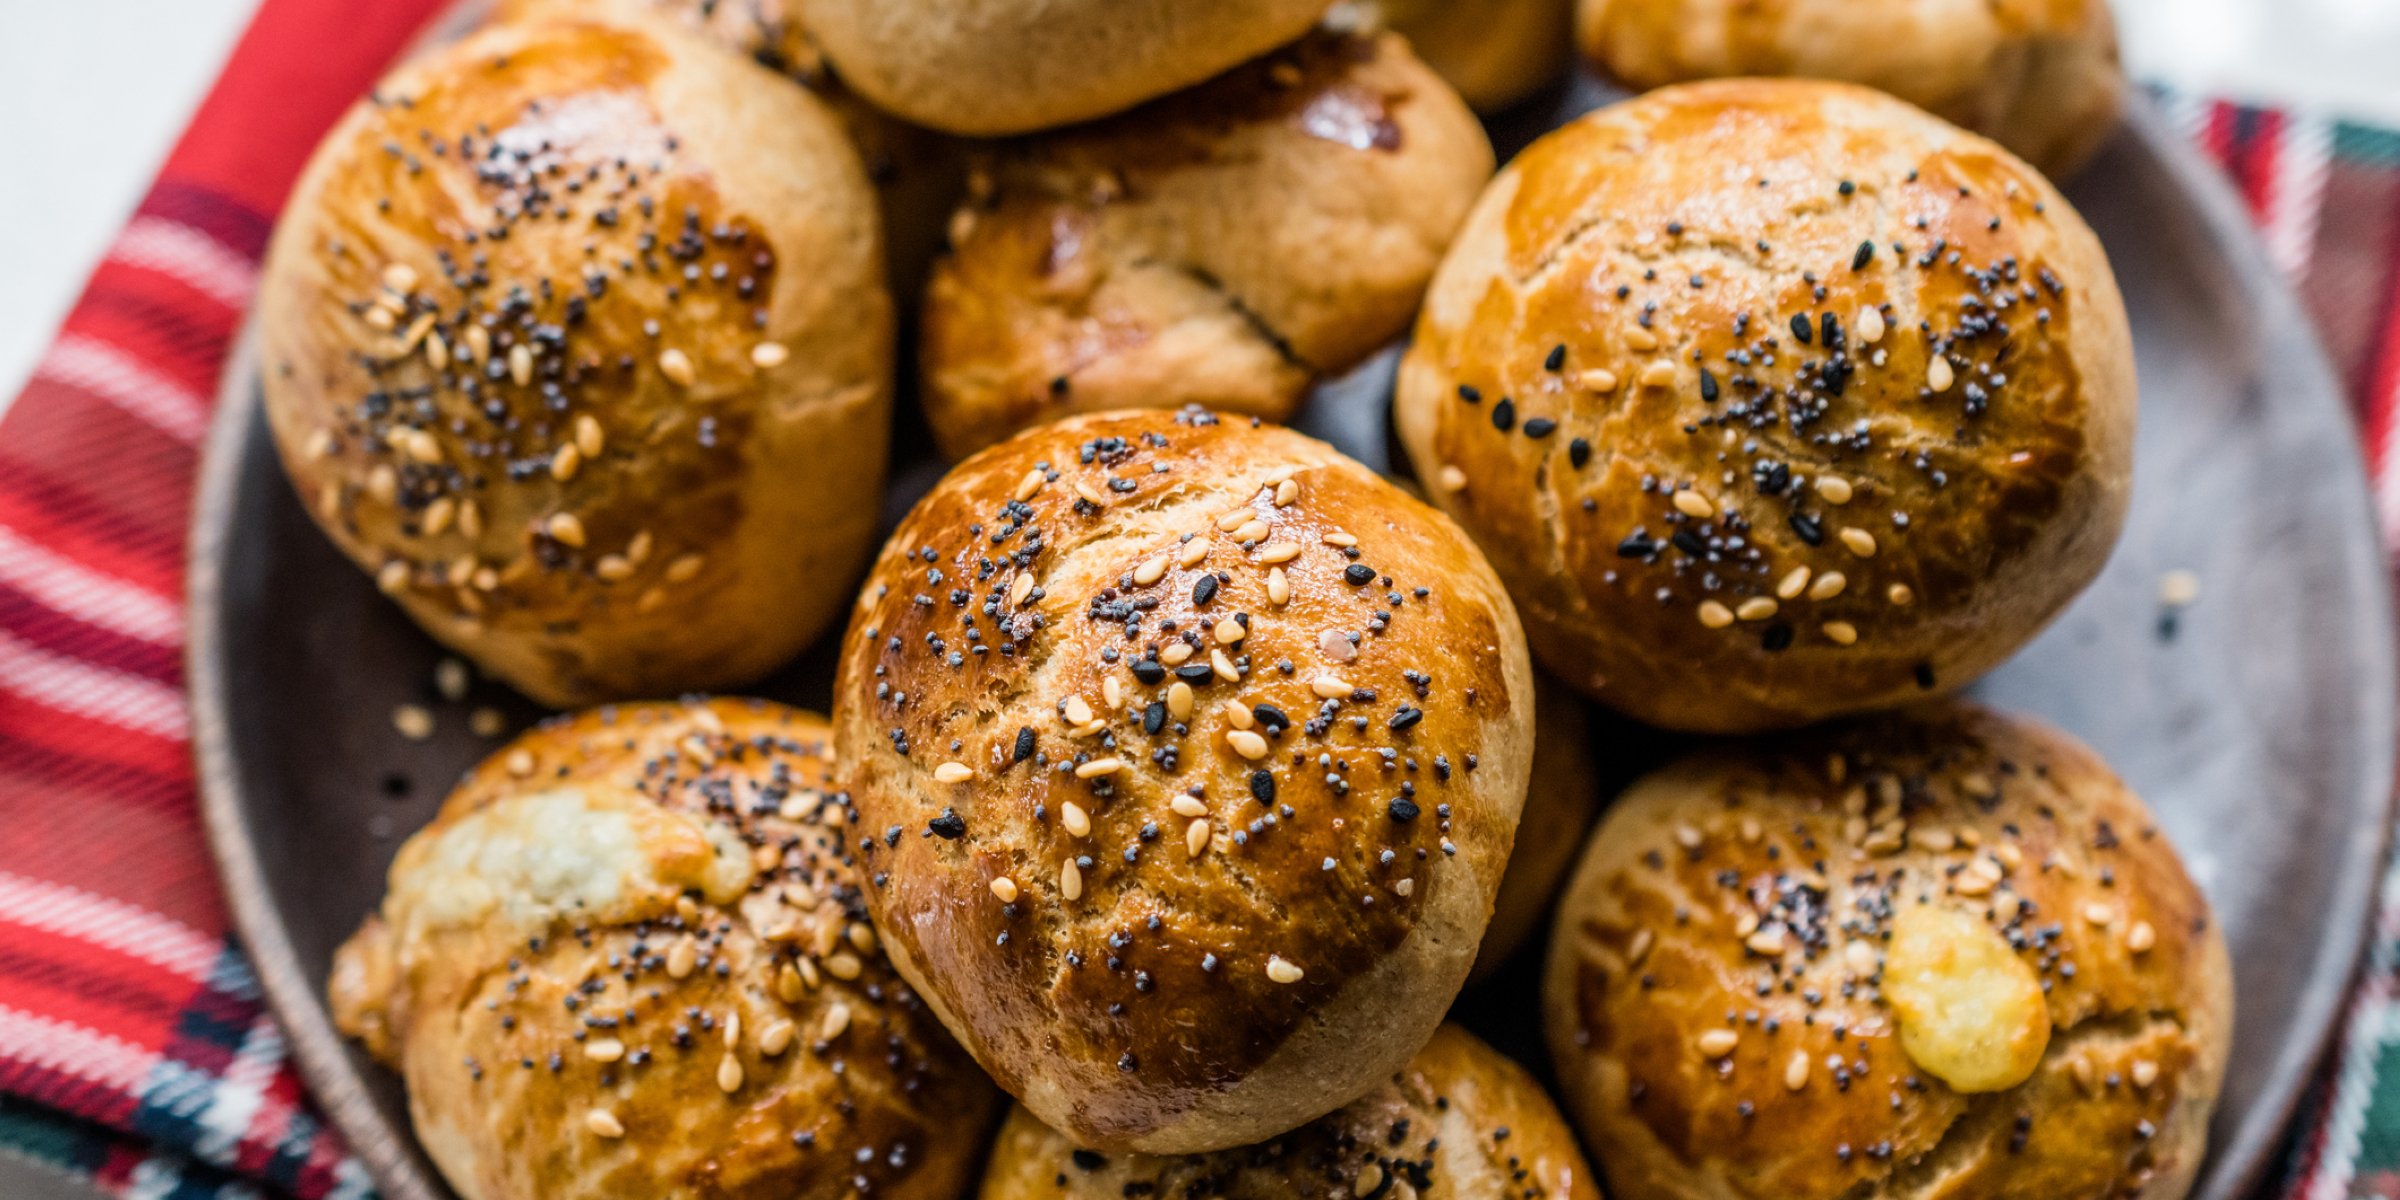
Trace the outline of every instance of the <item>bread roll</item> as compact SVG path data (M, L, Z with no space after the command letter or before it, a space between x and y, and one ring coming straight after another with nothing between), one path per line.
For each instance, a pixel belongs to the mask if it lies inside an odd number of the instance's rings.
M1952 1200L2036 1196L2054 1200L2185 1196L2204 1154L2206 1124L2223 1079L2233 1018L2229 960L2220 927L2150 814L2089 750L2047 727L1968 706L1936 705L1744 747L1714 746L1642 780L1617 801L1593 837L1559 916L1545 991L1548 1031L1564 1096L1616 1194L1660 1200Z
M985 1067L1041 1120L1094 1150L1186 1153L1252 1144L1347 1104L1402 1065L1432 1034L1475 957L1523 801L1532 741L1532 681L1510 601L1470 543L1448 521L1323 444L1279 428L1193 410L1083 415L1032 431L961 463L904 519L869 578L836 676L835 723L869 840L859 853L893 960Z
M1536 739L1518 836L1496 898L1493 916L1478 952L1471 978L1483 979L1507 960L1535 933L1552 908L1563 880L1597 811L1601 788L1590 740L1592 731L1580 698L1547 675L1536 670Z
M2115 126L2125 91L2113 16L2104 0L1632 0L1579 0L1577 39L1585 54L1636 90L1703 78L1761 75L1819 76L1877 87L1999 141L2054 176L2063 177L2084 162Z
M1804 81L1743 80L1666 88L1581 118L1533 144L1487 190L1436 277L1400 380L1395 423L1428 492L1475 536L1511 588L1538 656L1570 684L1644 722L1728 733L1789 726L1961 686L2010 656L2088 583L2113 547L2129 492L2136 389L2126 314L2100 243L2053 187L2005 150L1867 88Z
M1104 1155L1084 1150L1017 1107L1005 1122L984 1177L980 1200L1122 1200L1126 1197L1209 1197L1215 1200L1319 1200L1326 1197L1443 1197L1530 1200L1600 1200L1593 1177L1555 1105L1525 1071L1456 1025L1445 1025L1409 1063L1355 1102L1312 1123L1254 1146L1191 1156Z
M874 103L915 123L960 134L984 136L1030 132L1108 115L1199 81L1303 35L1328 7L1328 0L1069 0L798 0L801 17L847 80Z
M723 700L609 708L556 720L516 740L466 776L433 823L401 847L382 907L338 953L328 990L337 1025L405 1077L418 1140L464 1200L685 1196L802 1200L859 1195L947 1200L966 1188L996 1095L879 953L844 840L857 814L839 788L822 718L762 702Z
M1495 113L1520 101L1562 76L1571 57L1574 0L1350 0L1349 7L1405 36L1417 53L1479 112Z
M1492 151L1472 112L1395 37L1321 33L1203 85L1095 125L997 146L973 172L969 196L927 290L921 351L927 415L946 454L962 456L1028 426L1072 412L1199 403L1277 420L1291 416L1318 375L1344 371L1403 334L1445 245L1492 169Z
M757 67L662 24L562 20L490 28L390 77L319 147L277 231L262 282L259 320L266 408L289 475L312 515L429 633L548 705L725 686L766 673L824 629L871 548L875 506L855 503L881 485L888 420L892 332L872 195L855 154L822 104Z
M714 41L806 86L830 107L858 151L878 197L891 286L904 299L917 295L964 183L965 151L956 139L904 122L869 104L841 82L797 16L795 0L503 0L496 11L501 20L524 20L545 13L589 15L650 11L680 20Z

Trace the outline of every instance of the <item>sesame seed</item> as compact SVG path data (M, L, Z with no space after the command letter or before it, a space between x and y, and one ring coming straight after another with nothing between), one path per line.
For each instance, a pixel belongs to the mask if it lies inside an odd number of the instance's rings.
M1044 471L1038 467L1030 469L1020 481L1014 493L1014 499L1021 501L1029 500L1043 488L1047 481Z
M624 1057L626 1050L624 1043L620 1040L603 1038L586 1043L584 1050L585 1057L592 1061L607 1063L618 1061Z
M1119 757L1105 757L1089 761L1077 766L1074 771L1076 777L1082 779L1091 779L1113 774L1124 769L1126 763Z
M1107 497L1086 480L1078 480L1071 489L1080 500L1094 507L1107 507Z
M995 897L1003 903L1012 903L1018 898L1019 890L1013 879L1008 876L1002 875L994 878L989 885L990 890Z
M2095 926L2106 926L2115 919L2115 912L2107 905L2095 902L2086 905L2083 911L2084 920Z
M1247 627L1239 620L1225 620L1217 623L1214 629L1213 637L1220 645L1231 645L1244 639L1248 632Z
M1686 489L1676 491L1673 496L1674 507L1685 515L1704 520L1714 517L1716 511L1715 506L1704 496L1695 491Z
M1605 394L1614 391L1620 383L1615 373L1606 369L1594 368L1582 371L1578 378L1583 387L1593 392Z
M1263 759L1269 754L1269 747L1264 737L1253 731L1247 730L1229 730L1226 735L1227 744L1243 757L1254 761Z
M626 1131L619 1119L608 1109L593 1109L586 1114L585 1123L587 1130L599 1137L607 1139L615 1139L623 1137Z
M1059 881L1060 893L1065 900L1072 901L1079 899L1083 890L1082 873L1074 860L1068 859L1062 864Z
M392 263L384 268L381 279L384 286L394 292L404 294L413 291L419 280L417 272L405 263Z
M1636 351L1649 351L1657 348L1659 341L1651 329L1639 324L1625 326L1624 339L1627 346Z
M863 971L863 962L854 954L844 951L825 958L823 965L826 972L843 981L856 981Z
M1353 1181L1351 1191L1353 1196L1362 1199L1374 1196L1382 1187L1385 1180L1385 1172L1379 1163L1369 1162Z
M1029 598L1035 586L1034 577L1028 573L1020 573L1011 586L1010 597L1010 607L1015 608L1023 606Z
M1464 471L1454 465L1445 464L1438 473L1438 481L1445 491L1455 493L1464 490L1469 482Z
M1134 571L1132 577L1135 583L1140 586L1149 586L1157 583L1163 577L1169 566L1167 558L1162 554L1142 562Z
M1853 320L1853 327L1857 337L1862 344L1872 345L1880 341L1887 331L1886 320L1877 306L1863 306Z
M1855 626L1849 622L1836 620L1824 623L1821 630L1827 639L1839 645L1848 646L1855 644L1859 635Z
M716 1082L722 1092L732 1094L739 1091L744 1081L744 1071L738 1060L730 1052L721 1059L716 1075Z
M1167 706L1170 715L1179 721L1189 717L1194 708L1196 700L1194 691L1189 684L1180 679L1169 686L1167 694Z
M1236 541L1244 543L1257 543L1266 538L1271 531L1270 525L1264 520L1255 518L1232 531L1232 536Z
M530 386L533 372L533 357L530 345L520 342L511 347L508 356L508 368L511 379L520 387Z
M1790 1091L1797 1092L1805 1089L1810 1073L1810 1063L1808 1055L1805 1051L1796 1051L1788 1062L1783 1075L1784 1086Z
M956 784L965 782L974 777L975 771L962 762L950 761L938 765L933 773L936 781L945 784Z
M1955 371L1945 357L1935 356L1929 363L1926 375L1927 388L1936 393L1946 392L1955 382Z
M688 355L679 348L669 348L662 351L658 357L657 364L662 375L680 387L691 387L696 380L696 368Z
M1221 704L1220 708L1228 722L1235 728L1245 730L1253 728L1256 720L1252 710L1238 699L1228 698ZM1179 809L1187 801L1197 804L1188 797L1177 797L1176 805ZM1188 813L1184 815L1201 815L1197 813Z
M1639 381L1642 386L1648 388L1664 388L1672 386L1676 381L1678 372L1674 363L1669 360L1662 359L1652 361L1643 368L1639 376Z
M585 529L575 514L562 512L549 517L543 526L549 537L566 546L581 547L585 544Z
M1811 569L1806 566L1799 566L1784 575L1776 587L1777 596L1785 600L1797 599L1808 586L1811 578Z
M1914 592L1908 585L1900 583L1893 583L1887 590L1887 601L1896 606L1906 606L1914 602Z
M2176 608L2189 606L2197 600L2200 589L2200 580L2196 573L2186 569L2177 569L2165 573L2160 580L2160 600L2163 605Z
M1839 595L1845 590L1847 581L1845 573L1837 571L1827 571L1817 577L1807 593L1812 600L1822 601L1831 599Z
M2155 947L2157 934L2155 929L2148 921L2135 921L2128 930L2126 936L2127 949L2136 954L2143 954Z
M1846 548L1858 558L1872 558L1877 552L1878 547L1875 537L1866 530L1856 527L1845 527L1840 532L1839 536Z
M1253 520L1254 516L1250 509L1243 507L1236 507L1217 517L1216 524L1217 531L1230 533Z
M1358 539L1345 531L1333 530L1323 534L1321 539L1324 544L1340 548L1350 548L1358 545Z
M787 1019L777 1019L760 1032L759 1049L762 1055L772 1058L784 1053L794 1041L796 1029L795 1023ZM846 1007L841 1007L840 1011L847 1012Z
M1767 597L1753 597L1742 602L1736 610L1736 616L1742 621L1758 621L1774 616L1779 609L1779 604L1775 599Z
M1092 828L1088 813L1077 803L1071 800L1061 803L1061 826L1071 837L1084 838L1090 835Z
M1295 480L1286 479L1277 485L1273 502L1278 507L1286 507L1290 505L1297 499L1299 488Z
M1278 955L1271 955L1266 966L1266 973L1273 982L1286 985L1299 982L1305 975L1302 968Z
M1062 717L1068 724L1078 726L1091 722L1094 718L1094 713L1088 702L1082 696L1070 696L1062 706Z
M1739 1033L1730 1029L1718 1028L1703 1032L1695 1040L1695 1046L1705 1058L1721 1058L1733 1052L1739 1046Z
M1302 548L1299 544L1290 542L1278 542L1261 547L1257 554L1258 561L1267 564L1279 564L1288 562L1298 557Z
M1279 607L1288 603L1291 597L1291 587L1288 577L1282 568L1278 566L1270 569L1267 581L1267 590L1270 603Z
M1211 830L1210 822L1205 819L1195 819L1187 826L1185 839L1188 858L1198 858L1208 847Z
M696 553L691 553L679 557L669 564L664 573L667 580L673 583L687 582L700 573L705 561L704 556Z
M1702 624L1709 628L1723 628L1735 623L1735 613L1725 605L1715 600L1704 600L1699 605L1697 611Z
M1334 676L1327 675L1318 677L1311 683L1311 690L1317 697L1325 699L1338 699L1350 695L1354 689L1348 682Z
M1853 486L1849 481L1838 476L1819 476L1816 482L1816 490L1829 504L1840 505L1847 504L1853 497Z
M562 482L571 481L578 472L582 461L582 453L576 445L569 443L559 447L549 462L549 471L553 478Z
M1228 682L1238 682L1242 674L1222 649L1211 650L1210 663L1217 677Z
M827 1009L819 1027L820 1040L831 1041L840 1037L851 1026L852 1012L848 1004L836 1002Z
M521 748L510 751L503 764L510 775L520 778L531 777L537 766L536 757L531 751Z
M1188 818L1201 817L1208 814L1207 806L1200 800L1187 794L1178 794L1171 803L1171 808L1176 814Z
M431 736L434 731L435 722L433 714L424 705L404 704L395 708L392 715L393 726L402 736L412 740L423 740Z
M780 343L770 341L759 343L752 348L750 356L753 365L762 370L772 369L783 364L789 357L789 350Z

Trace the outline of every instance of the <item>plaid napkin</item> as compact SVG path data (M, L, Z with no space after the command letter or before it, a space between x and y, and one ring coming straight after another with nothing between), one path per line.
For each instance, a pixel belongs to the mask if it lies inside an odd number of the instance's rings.
M442 0L265 0L223 74L0 427L0 1151L36 1157L124 1197L368 1196L368 1180L308 1103L227 922L196 814L181 664L183 546L196 457L221 365L247 306L273 217L314 142ZM2400 406L2400 135L2292 115L2170 98L2192 136L2228 168L2258 216L2276 260L2301 286L2356 397L2388 526L2400 530L2400 470L2384 471ZM2394 942L2381 939L2324 1098L2302 1136L2290 1186L2307 1200L2400 1195L2400 1021L2394 1020ZM2400 927L2400 881L2387 888L2386 932Z

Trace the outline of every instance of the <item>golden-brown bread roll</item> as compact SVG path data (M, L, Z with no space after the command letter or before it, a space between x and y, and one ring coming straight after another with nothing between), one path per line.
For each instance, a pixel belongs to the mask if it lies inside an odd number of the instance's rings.
M1545 990L1548 1031L1565 1098L1617 1195L1664 1200L1846 1200L2183 1197L2203 1156L2206 1123L2223 1077L2233 1017L2229 961L2220 928L2151 815L2090 750L2045 726L1964 705L1938 704L1747 746L1717 745L1641 780L1614 805L1594 835L1559 915Z
M1492 170L1492 149L1471 111L1393 35L1356 36L1324 32L1190 90L1098 124L999 145L971 172L969 194L927 288L920 350L927 416L944 451L956 458L1063 413L1195 403L1279 420L1292 415L1317 376L1344 371L1403 334L1445 245Z
M329 536L433 635L537 700L553 705L727 685L766 673L826 627L872 547L874 506L855 502L881 484L887 435L892 335L873 197L855 154L822 103L754 65L660 22L560 20L493 27L391 76L319 147L278 229L262 282L259 323L266 408L293 485Z
M1494 113L1524 99L1563 74L1571 57L1574 0L1349 0L1344 18L1380 22L1406 37L1417 54L1480 112Z
M1029 432L960 464L904 519L866 583L835 682L835 723L869 840L859 853L892 959L979 1060L1041 1120L1095 1149L1184 1153L1251 1144L1345 1105L1403 1064L1434 1031L1472 963L1514 835L1532 748L1532 678L1510 602L1472 544L1447 520L1324 444L1277 427L1192 410L1081 415Z
M495 15L504 20L524 20L548 12L591 14L651 10L680 19L718 43L810 88L832 109L858 151L878 197L891 284L896 295L914 297L940 244L949 216L963 187L965 152L958 140L900 120L869 104L842 83L796 16L794 0L502 0Z
M1536 670L1535 744L1516 842L1496 896L1493 914L1477 956L1470 978L1486 977L1529 939L1547 915L1599 806L1601 787L1590 743L1591 730L1582 699L1546 674Z
M1023 133L1105 116L1199 81L1301 36L1326 10L1331 0L1072 0L797 0L800 17L849 83L877 105L920 125L975 136Z
M2114 128L2126 89L2108 0L1580 0L1576 37L1585 54L1631 88L1642 89L1696 79L1759 75L1818 76L1877 87L1996 140L2059 178L2081 165Z
M418 1141L465 1200L519 1200L673 1195L786 1200L874 1195L949 1200L968 1186L996 1094L879 953L845 841L857 814L839 788L823 718L764 702L723 700L610 707L550 721L470 771L433 822L401 847L382 907L338 953L328 990L337 1025L405 1076Z
M1436 276L1399 382L1395 423L1427 491L1475 536L1509 585L1538 656L1570 684L1640 720L1681 729L1732 732L1791 726L1963 685L2003 660L2047 623L2101 568L2119 530L2130 484L2136 384L2125 310L2099 241L2049 183L2000 147L1864 87L1750 79L1670 87L1586 116L1537 141L1492 183Z
M1005 1122L984 1175L980 1200L1123 1200L1127 1197L1208 1197L1214 1200L1321 1200L1326 1197L1421 1197L1469 1200L1600 1200L1593 1176L1556 1106L1526 1071L1456 1025L1444 1025L1415 1057L1355 1102L1306 1125L1254 1146L1189 1156L1102 1155L1083 1149L1016 1107Z

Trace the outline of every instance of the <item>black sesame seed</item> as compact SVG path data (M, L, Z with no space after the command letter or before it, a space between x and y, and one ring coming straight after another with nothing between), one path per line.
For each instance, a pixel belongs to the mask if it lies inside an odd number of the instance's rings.
M1022 762L1032 757L1036 748L1036 733L1030 726L1020 728L1015 737L1013 752L1013 762Z
M1252 795L1261 805L1272 805L1276 795L1276 786L1274 777L1270 771L1263 769L1253 771L1249 778L1249 788Z
M1537 417L1527 419L1522 426L1525 436L1534 439L1546 438L1555 431L1557 424L1554 419Z
M1806 313L1798 313L1790 317L1789 326L1795 338L1803 345L1811 344L1814 339L1814 331L1812 323Z
M1875 250L1874 242L1870 239L1862 241L1855 252L1851 264L1851 269L1855 271L1864 269L1872 260Z
M1659 543L1638 531L1629 535L1618 544L1616 552L1619 557L1635 559L1649 558L1657 553L1660 548Z
M1418 724L1424 716L1423 710L1410 706L1403 706L1390 719L1388 725L1393 732L1404 731Z
M966 831L966 822L952 808L945 808L940 815L928 822L929 831L946 840L955 840L961 838Z
M1920 662L1913 669L1914 680L1919 688L1925 690L1933 690L1936 685L1936 679L1934 671L1930 663Z
M1512 400L1504 397L1493 406L1490 415L1493 426L1504 433L1511 430L1515 423L1515 407Z
M1098 1153L1082 1149L1074 1149L1071 1156L1073 1162L1080 1169L1086 1171L1095 1171L1106 1165L1107 1159Z
M1586 439L1578 437L1571 440L1569 446L1569 459L1572 466L1578 469L1588 464L1592 450L1590 443Z
M1214 674L1214 668L1209 662L1191 662L1175 669L1175 673L1178 678L1188 683L1199 684L1211 679Z
M1761 643L1763 649L1769 652L1779 652L1788 648L1793 641L1794 631L1790 625L1779 622L1767 627L1762 634Z
M1387 807L1388 814L1392 820L1403 823L1412 822L1420 815L1421 810L1414 801L1405 796L1392 798Z
M1282 710L1274 705L1261 703L1253 707L1253 715L1258 724L1272 731L1280 731L1289 728L1291 723L1289 716Z
M1143 728L1146 734L1157 735L1164 727L1167 714L1164 703L1154 701L1145 708L1143 716Z
M1562 369L1566 359L1567 349L1562 343L1553 347L1543 362L1546 370L1554 372Z
M1213 574L1204 575L1195 583L1193 591L1193 603L1197 606L1204 606L1210 603L1216 595L1219 586L1217 577Z
M1805 513L1794 512L1790 515L1788 522L1792 530L1807 544L1813 547L1821 545L1823 540L1822 524L1819 518Z
M1713 403L1719 398L1719 384L1713 373L1706 367L1700 367L1699 372L1700 393L1704 402Z
M1344 581L1352 586L1363 586L1372 582L1376 577L1376 570L1372 567L1359 563L1352 563L1344 569Z
M1133 675L1145 685L1154 685L1163 681L1166 675L1166 668L1155 659L1145 658L1135 662L1132 667Z
M1460 384L1457 389L1457 394L1462 401L1472 404L1481 402L1482 396L1478 389L1470 385Z

